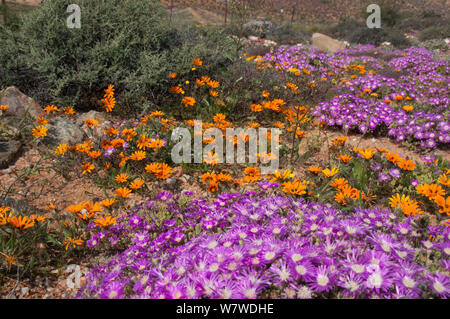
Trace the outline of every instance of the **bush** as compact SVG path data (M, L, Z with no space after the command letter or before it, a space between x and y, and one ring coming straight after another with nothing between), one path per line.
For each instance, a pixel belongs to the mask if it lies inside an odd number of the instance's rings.
M109 83L113 83L123 95L118 97L127 105L133 105L147 95L156 103L161 102L167 89L167 76L169 72L188 70L194 57L198 56L217 67L229 62L232 58L230 43L225 35L216 30L212 31L204 31L194 27L181 29L168 25L166 13L158 1L111 0L107 2L100 0L56 0L43 2L40 8L25 16L18 35L5 31L0 39L0 46L4 48L0 54L0 62L8 61L3 67L0 86L15 84L29 94L37 94L36 98L42 103L57 103L61 105L70 105L84 110L93 108L98 102L98 97ZM72 3L80 4L81 10L81 29L70 29L66 26L67 6ZM15 57L13 61L9 61L11 57Z
M331 28L330 32L333 37L347 40L352 43L361 44L372 44L378 46L385 41L390 42L396 47L401 48L407 47L411 45L407 38L402 34L392 29L386 28L374 29L370 29L363 23L352 20L344 21Z
M419 33L419 38L422 42L423 41L434 39L443 39L449 37L450 37L450 25L446 24L442 24L444 25L437 25L431 26L423 30Z

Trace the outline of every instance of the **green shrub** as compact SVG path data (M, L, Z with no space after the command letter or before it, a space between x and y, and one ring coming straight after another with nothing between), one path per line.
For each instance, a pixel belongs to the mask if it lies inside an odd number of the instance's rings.
M24 16L19 34L5 31L0 39L0 46L4 48L0 54L0 63L14 56L14 61L10 61L2 70L5 75L0 77L0 86L15 84L28 94L36 94L35 98L42 103L55 103L66 106L70 105L82 110L91 109L96 106L104 88L111 82L122 95L117 98L128 106L133 106L145 96L150 96L155 103L162 102L167 91L168 72L182 72L190 69L192 59L197 56L217 67L227 63L233 58L231 46L227 36L216 30L204 30L193 27L180 29L169 25L166 12L156 0L143 1L127 0L55 0L43 2L40 8ZM68 5L74 3L81 6L81 29L69 29L65 23L69 15L66 11Z

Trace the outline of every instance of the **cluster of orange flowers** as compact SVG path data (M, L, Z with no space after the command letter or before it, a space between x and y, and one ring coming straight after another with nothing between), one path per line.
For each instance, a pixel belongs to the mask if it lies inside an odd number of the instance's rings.
M387 160L396 165L403 170L409 171L413 171L415 168L415 164L416 163L411 160L406 160L397 154L383 149L379 149L378 151L382 153L385 153L386 157Z
M331 185L333 187L337 190L337 192L334 198L336 202L344 206L348 204L347 203L346 199L358 200L363 194L365 198L364 193L355 188L351 186L345 178L336 178Z
M42 222L46 221L46 217L42 216L39 216L35 214L30 216L31 217L26 216L14 215L10 207L8 206L0 206L0 226L8 225L8 224L19 230L24 230L30 228L34 226L36 222Z
M0 105L0 111L5 111L10 107L8 105Z
M43 138L47 136L48 134L47 135L48 128L45 126L49 123L48 119L43 116L35 120L39 125L35 126L32 130L32 134L37 138ZM47 115L54 112L59 112L61 111L57 106L53 105L47 105L44 109ZM76 114L73 108L71 107L65 107L64 109L63 107L63 112L68 115Z
M214 193L218 191L219 185L221 183L232 183L232 179L231 175L223 173L216 174L215 172L208 172L204 174L203 174L201 178L202 178L202 183L208 187L208 191Z
M405 215L411 215L415 216L423 213L424 212L420 210L419 204L416 200L412 199L408 196L397 194L393 196L392 196L389 201L391 207L394 209L400 208Z
M93 219L99 213L103 211L103 208L108 208L112 206L116 201L115 199L107 199L101 202L81 202L77 204L68 206L65 211L75 215L76 218L86 223ZM116 222L116 219L111 216L107 216L105 217L99 217L94 221L98 227L106 228L112 225Z
M439 206L439 213L450 215L450 196L447 196L445 189L441 185L445 187L450 187L450 182L448 178L447 174L443 174L439 177L438 182L442 185L434 184L422 184L417 186L416 189L417 193L427 198L431 201L435 203Z
M106 111L107 112L111 112L114 108L116 104L116 100L114 96L114 85L110 84L106 90L105 88L105 93L103 99L101 100Z
M332 147L338 149L344 146L346 141L348 140L348 137L346 136L341 136L343 137L339 137L332 139Z
M305 180L301 181L300 179L295 179L292 181L288 181L282 184L284 186L283 187L282 191L288 194L291 194L300 196L306 194L307 194L307 187L309 186L313 187L314 183Z
M157 178L162 179L168 179L172 174L172 169L168 164L164 163L151 163L146 166L145 169L148 173L154 174Z

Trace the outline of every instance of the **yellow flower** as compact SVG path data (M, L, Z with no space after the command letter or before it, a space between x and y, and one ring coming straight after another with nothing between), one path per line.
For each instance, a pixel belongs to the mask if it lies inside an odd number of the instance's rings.
M329 178L335 176L339 171L340 170L336 168L332 168L331 170L327 168L327 169L322 170L322 172L325 176Z
M44 126L36 126L32 131L33 135L37 138L39 138L47 136L47 128Z
M1 111L5 111L9 108L8 105L0 105L0 109Z

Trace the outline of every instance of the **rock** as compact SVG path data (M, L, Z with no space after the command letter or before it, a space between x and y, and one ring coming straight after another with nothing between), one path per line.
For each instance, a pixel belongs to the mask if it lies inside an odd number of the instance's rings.
M23 297L27 295L28 295L29 291L29 288L27 287L22 287L21 290L20 296Z
M23 93L16 87L12 86L0 91L0 105L8 105L9 108L6 110L5 115L15 117L20 119L24 117L26 113L27 108L29 107L28 114L35 119L36 119L46 114L45 113L38 103L31 98L27 96Z
M48 125L47 137L45 137L44 142L51 145L57 145L62 143L66 144L71 145L82 143L85 134L77 125L68 120L59 117L55 117L57 118L52 119Z
M253 41L257 41L260 39L258 37L250 35L248 38L248 40Z
M13 210L19 213L25 213L29 214L42 213L42 210L28 204L23 200L16 199L8 197L7 197L2 201L2 205L9 206Z
M277 43L274 41L269 40L265 40L263 43L264 46L268 47L272 47L277 46Z
M89 137L100 138L105 134L104 131L108 129L113 125L110 121L106 120L104 113L94 111L90 111L79 116L79 117L76 122L77 125L81 127L81 128ZM85 120L89 118L97 120L99 123L97 126L90 128L85 124Z
M273 23L269 21L257 20L253 20L243 25L244 30L258 30L263 29L261 30L265 31L273 27Z
M19 157L22 151L23 144L19 141L13 140L0 141L0 169L5 169L7 168L15 162Z
M323 51L327 53L334 53L337 51L345 48L345 44L342 42L320 33L314 33L312 36L312 43L313 47L319 50Z

